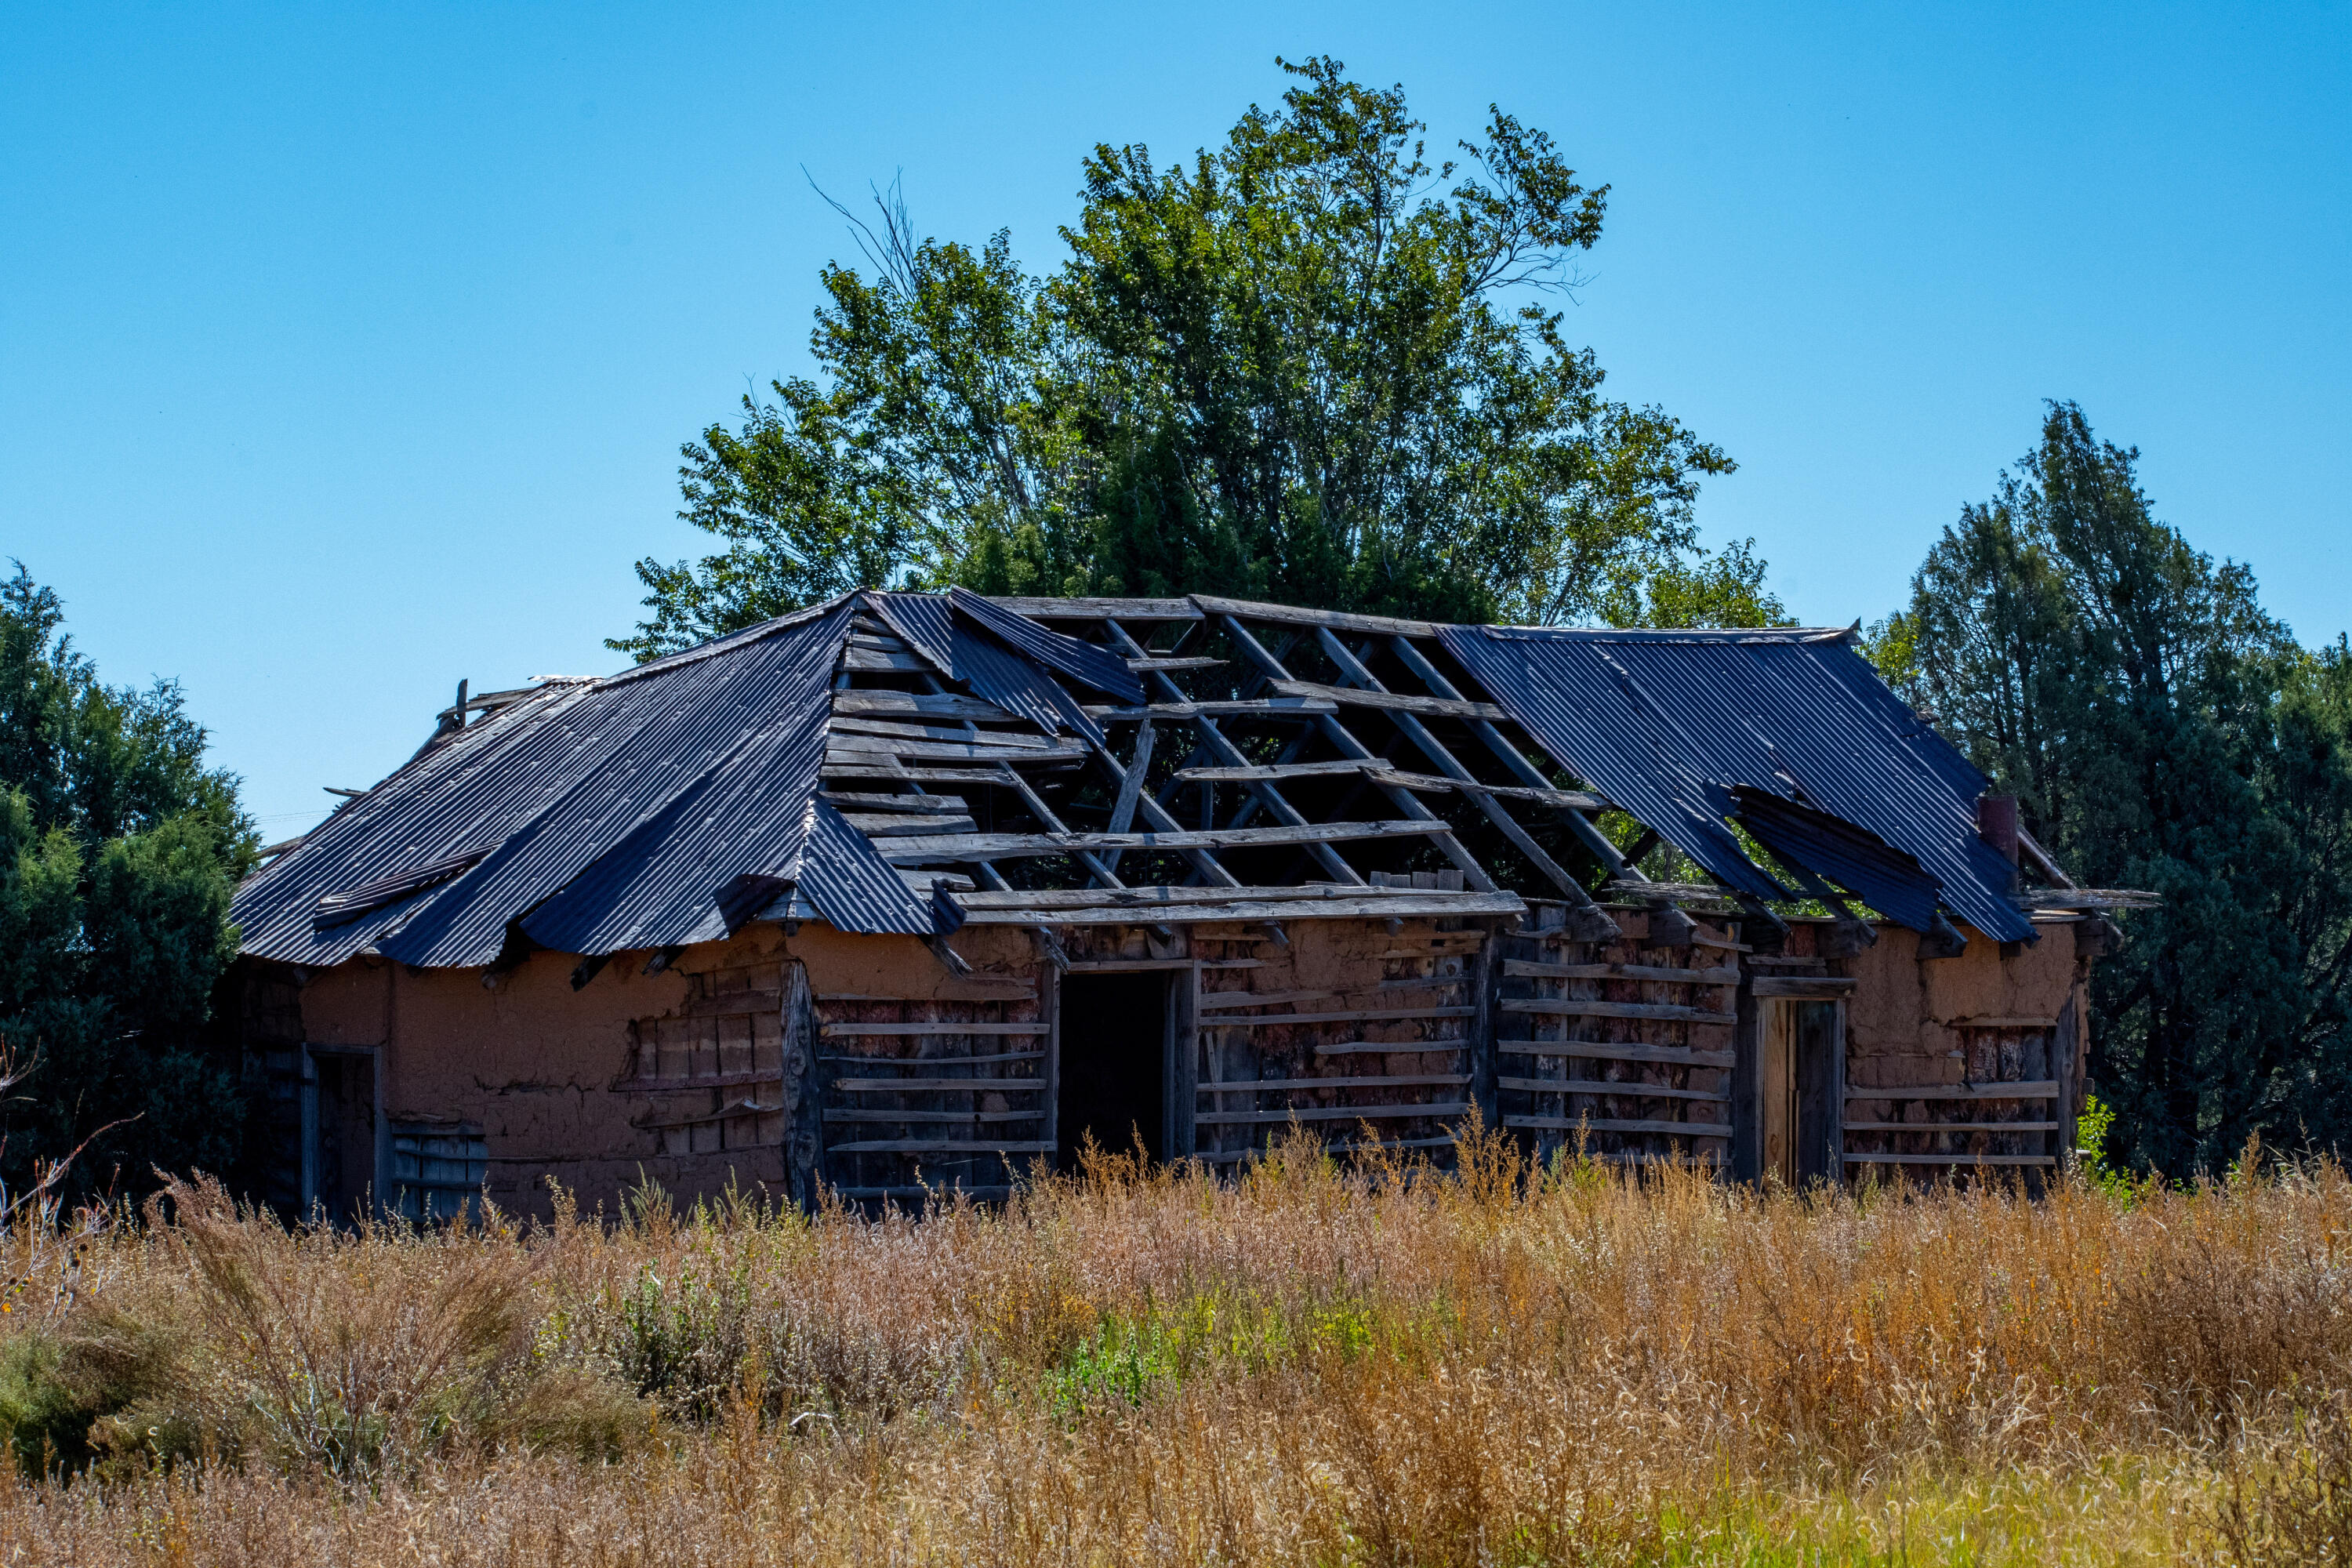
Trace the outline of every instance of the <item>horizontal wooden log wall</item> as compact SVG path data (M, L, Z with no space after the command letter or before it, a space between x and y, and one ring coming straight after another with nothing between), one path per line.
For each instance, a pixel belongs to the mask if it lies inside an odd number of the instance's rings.
M1002 1197L1034 1161L1050 1163L1055 1142L1055 1045L1049 988L1042 994L1037 974L970 976L943 987L944 994L926 997L838 993L815 997L819 1023L815 1074L821 1100L824 1179L839 1196L852 1201L919 1201L927 1190L959 1189L982 1198Z
M1212 1167L1229 1169L1303 1128L1335 1152L1447 1150L1472 1104L1486 933L1454 921L1391 931L1386 921L1294 926L1293 943L1343 941L1365 949L1365 956L1328 961L1342 976L1327 984L1301 984L1289 953L1261 934L1202 927L1192 933L1197 965L1194 1154Z
M1961 1082L1903 1086L1847 1084L1843 1116L1844 1160L1850 1174L1920 1166L1923 1174L1955 1173L1970 1166L2034 1170L2054 1167L2065 1158L2072 1096L2066 1090L2070 1065L2061 1039L2072 1031L2072 1019L1998 1017L1956 1021Z
M649 1137L651 1152L666 1155L711 1153L782 1142L788 1113L782 1043L782 963L773 963L688 973L688 996L665 1016L636 1019L630 1024L631 1061L627 1075L614 1088L649 1105L634 1124Z
M1616 1163L1674 1162L1718 1166L1729 1156L1730 1090L1738 953L1732 932L1700 923L1697 940L1685 948L1650 945L1643 916L1627 917L1625 936L1607 943L1575 942L1560 929L1561 907L1540 906L1533 928L1500 940L1495 969L1495 1020L1499 1122L1543 1158L1580 1143L1592 1158Z

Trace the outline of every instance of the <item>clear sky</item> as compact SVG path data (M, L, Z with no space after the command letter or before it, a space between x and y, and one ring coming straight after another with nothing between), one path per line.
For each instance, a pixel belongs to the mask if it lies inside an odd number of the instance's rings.
M2206 6L1197 4L1154 12L1089 6L392 5L39 6L0 3L0 547L64 595L77 639L114 682L178 676L269 838L298 833L331 802L320 786L371 784L414 750L462 675L478 689L615 667L601 642L635 619L635 557L687 555L701 539L675 519L677 447L756 383L803 369L817 267L851 248L801 171L845 195L898 174L920 227L971 240L1004 226L1032 266L1051 265L1091 144L1144 141L1164 163L1220 137L1245 105L1282 91L1273 56L1333 53L1365 80L1403 82L1436 147L1475 133L1490 100L1554 133L1585 178L1612 185L1608 226L1569 325L1597 349L1616 395L1665 405L1742 464L1700 502L1709 538L1754 537L1790 611L1812 624L1876 617L1894 606L1933 534L2032 443L2042 398L2077 398L2102 436L2137 447L2158 511L2207 550L2252 562L2271 605L2312 642L2352 626L2345 470L2352 402L2352 11L2343 0Z

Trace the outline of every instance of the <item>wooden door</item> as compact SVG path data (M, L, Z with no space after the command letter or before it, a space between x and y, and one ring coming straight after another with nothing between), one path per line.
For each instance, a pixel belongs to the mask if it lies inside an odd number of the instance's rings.
M1796 1005L1783 1001L1765 1001L1759 1005L1759 1027L1760 1082L1759 1121L1761 1176L1793 1186L1798 1180L1798 1075L1796 1069Z

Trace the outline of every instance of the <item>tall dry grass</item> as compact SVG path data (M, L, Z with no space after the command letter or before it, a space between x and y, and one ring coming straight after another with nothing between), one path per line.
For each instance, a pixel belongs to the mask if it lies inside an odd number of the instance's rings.
M0 1413L27 1465L0 1479L0 1553L25 1562L1311 1563L2352 1561L2352 1282L2341 1262L2352 1184L2326 1163L2191 1189L1749 1194L1670 1171L1638 1179L1575 1162L1538 1171L1482 1139L1457 1176L1397 1165L1340 1171L1301 1143L1234 1182L1107 1163L993 1209L805 1218L740 1200L681 1215L646 1200L626 1215L442 1231L282 1229L201 1184L178 1187L144 1214L96 1217L72 1243L26 1229L0 1237L12 1289L0 1325Z

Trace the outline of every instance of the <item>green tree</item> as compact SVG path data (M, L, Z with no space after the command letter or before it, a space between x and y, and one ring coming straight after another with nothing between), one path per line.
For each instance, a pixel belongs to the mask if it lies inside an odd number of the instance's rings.
M854 585L965 584L992 592L1159 595L1196 590L1255 595L1320 605L1469 619L1717 622L1780 617L1749 548L1709 555L1692 521L1699 482L1734 465L1663 411L1607 400L1593 353L1570 344L1547 298L1574 286L1571 260L1600 237L1607 191L1580 184L1548 136L1496 110L1479 141L1433 167L1401 89L1370 89L1323 58L1283 68L1298 79L1274 111L1252 107L1220 148L1162 169L1143 146L1096 148L1061 266L1044 279L1024 273L1001 232L981 250L918 237L894 196L856 229L871 274L829 266L812 348L819 379L774 382L772 402L745 398L740 428L715 424L685 449L683 516L726 544L698 562L640 562L649 617L616 647L646 658Z
M80 1187L145 1180L152 1166L224 1168L237 1152L242 1105L232 1076L206 1054L205 1036L214 989L236 950L227 914L236 879L251 864L256 840L229 774L204 765L205 732L186 713L178 686L161 680L146 690L107 687L61 628L62 605L19 565L0 591L0 1036L33 1068L0 1109L0 1176L20 1190L37 1162L57 1160L97 1134L72 1173Z
M1910 609L1878 630L1880 668L2004 789L2018 794L2027 826L2085 885L2149 888L2164 907L2131 917L2123 952L2098 966L2094 991L2100 1095L2118 1110L2115 1134L2136 1162L2176 1172L2220 1166L2257 1130L2273 1143L2336 1140L2351 1128L2345 985L2352 969L2352 660L2342 647L2306 653L2262 606L2250 569L2204 555L2153 515L2136 478L2137 452L2097 440L2075 405L2053 405L2038 447L1939 539L1916 577Z

